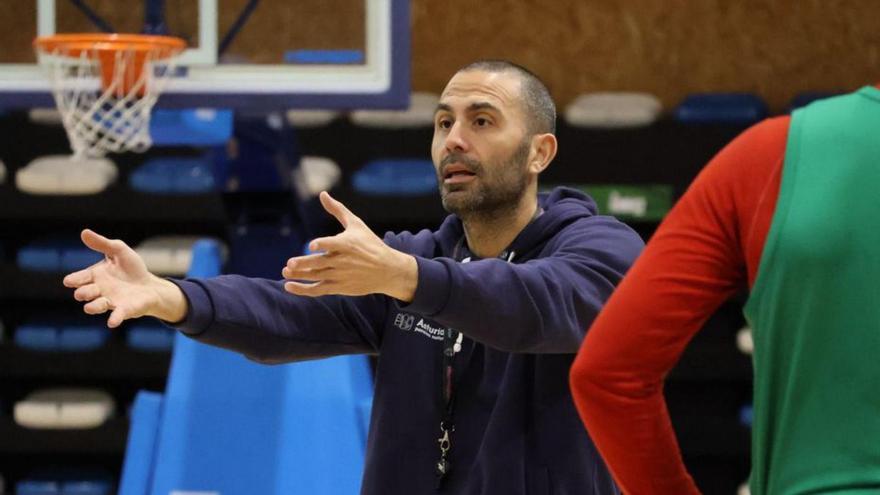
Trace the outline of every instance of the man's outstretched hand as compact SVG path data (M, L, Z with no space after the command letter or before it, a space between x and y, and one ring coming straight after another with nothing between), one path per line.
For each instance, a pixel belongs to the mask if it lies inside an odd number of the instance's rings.
M323 207L340 222L344 230L335 236L315 239L308 245L311 251L320 253L290 258L282 271L282 276L288 280L284 286L286 291L302 296L319 296L333 294L355 296L377 293L385 294L405 302L411 302L416 289L418 272L417 265L414 257L389 247L367 227L364 222L326 192L322 192L319 197Z
M89 314L100 314L111 311L107 322L108 328L117 328L124 320L144 316L154 316L170 322L180 321L186 316L187 302L179 288L174 284L150 273L141 257L130 247L120 240L111 240L87 229L81 233L81 239L87 247L104 255L105 259L85 269L69 274L62 281L66 287L75 288L74 297L77 301L85 302L84 311Z

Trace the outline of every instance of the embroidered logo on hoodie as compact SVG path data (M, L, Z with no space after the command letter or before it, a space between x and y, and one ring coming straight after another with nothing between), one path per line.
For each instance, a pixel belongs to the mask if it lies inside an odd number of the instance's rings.
M433 322L428 321L420 317L418 321L415 320L415 316L407 313L397 313L394 319L394 325L398 328L404 331L414 331L432 339L440 341L443 340L448 328L440 326Z

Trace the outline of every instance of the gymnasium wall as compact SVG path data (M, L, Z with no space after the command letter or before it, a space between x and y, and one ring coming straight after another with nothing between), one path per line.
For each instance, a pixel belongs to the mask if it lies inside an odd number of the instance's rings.
M546 80L561 105L584 91L631 90L653 92L668 106L675 105L686 93L698 91L754 91L766 99L774 111L782 111L793 94L805 90L844 90L880 80L880 30L877 20L877 0L532 0L450 1L413 0L411 4L413 89L439 92L454 69L477 58L492 57L509 58L533 69ZM262 0L229 53L267 64L277 60L277 52L289 47L356 48L363 44L363 0ZM0 16L0 41L8 52L28 58L31 35L19 30L14 16ZM168 23L177 33L195 33L191 20L196 0L168 0ZM112 10L117 15L109 16L114 25L136 30L138 15L133 15L127 1L91 0L87 3L102 11ZM221 0L220 33L224 33L248 0ZM72 29L87 24L67 1L58 1L59 18ZM23 12L34 7L34 1L15 0Z

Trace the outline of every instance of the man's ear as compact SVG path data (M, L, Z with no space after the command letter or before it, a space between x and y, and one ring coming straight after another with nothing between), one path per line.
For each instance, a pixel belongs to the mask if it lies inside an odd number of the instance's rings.
M537 175L547 168L557 153L557 141L555 135L547 133L543 134L537 134L532 137L532 151L530 155L528 166L529 171Z

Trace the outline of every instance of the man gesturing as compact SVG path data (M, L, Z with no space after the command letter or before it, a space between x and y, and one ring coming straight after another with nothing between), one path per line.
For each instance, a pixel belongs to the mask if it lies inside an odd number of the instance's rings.
M447 84L435 113L432 153L444 208L451 213L436 231L389 233L380 241L359 218L325 193L320 196L324 208L339 220L344 230L338 235L311 241L315 254L291 258L282 269L283 282L226 275L210 279L162 280L147 273L137 256L120 241L108 241L86 230L83 241L108 256L105 261L65 279L91 314L111 311L109 323L112 327L131 317L150 315L164 319L187 335L202 342L238 351L259 362L275 363L353 353L379 355L362 493L367 494L467 494L614 493L618 492L579 419L567 383L568 370L588 326L641 249L643 243L633 231L611 217L597 215L595 203L586 195L563 187L542 195L537 194L538 176L556 156L555 106L544 84L530 71L505 61L480 61L460 69Z

